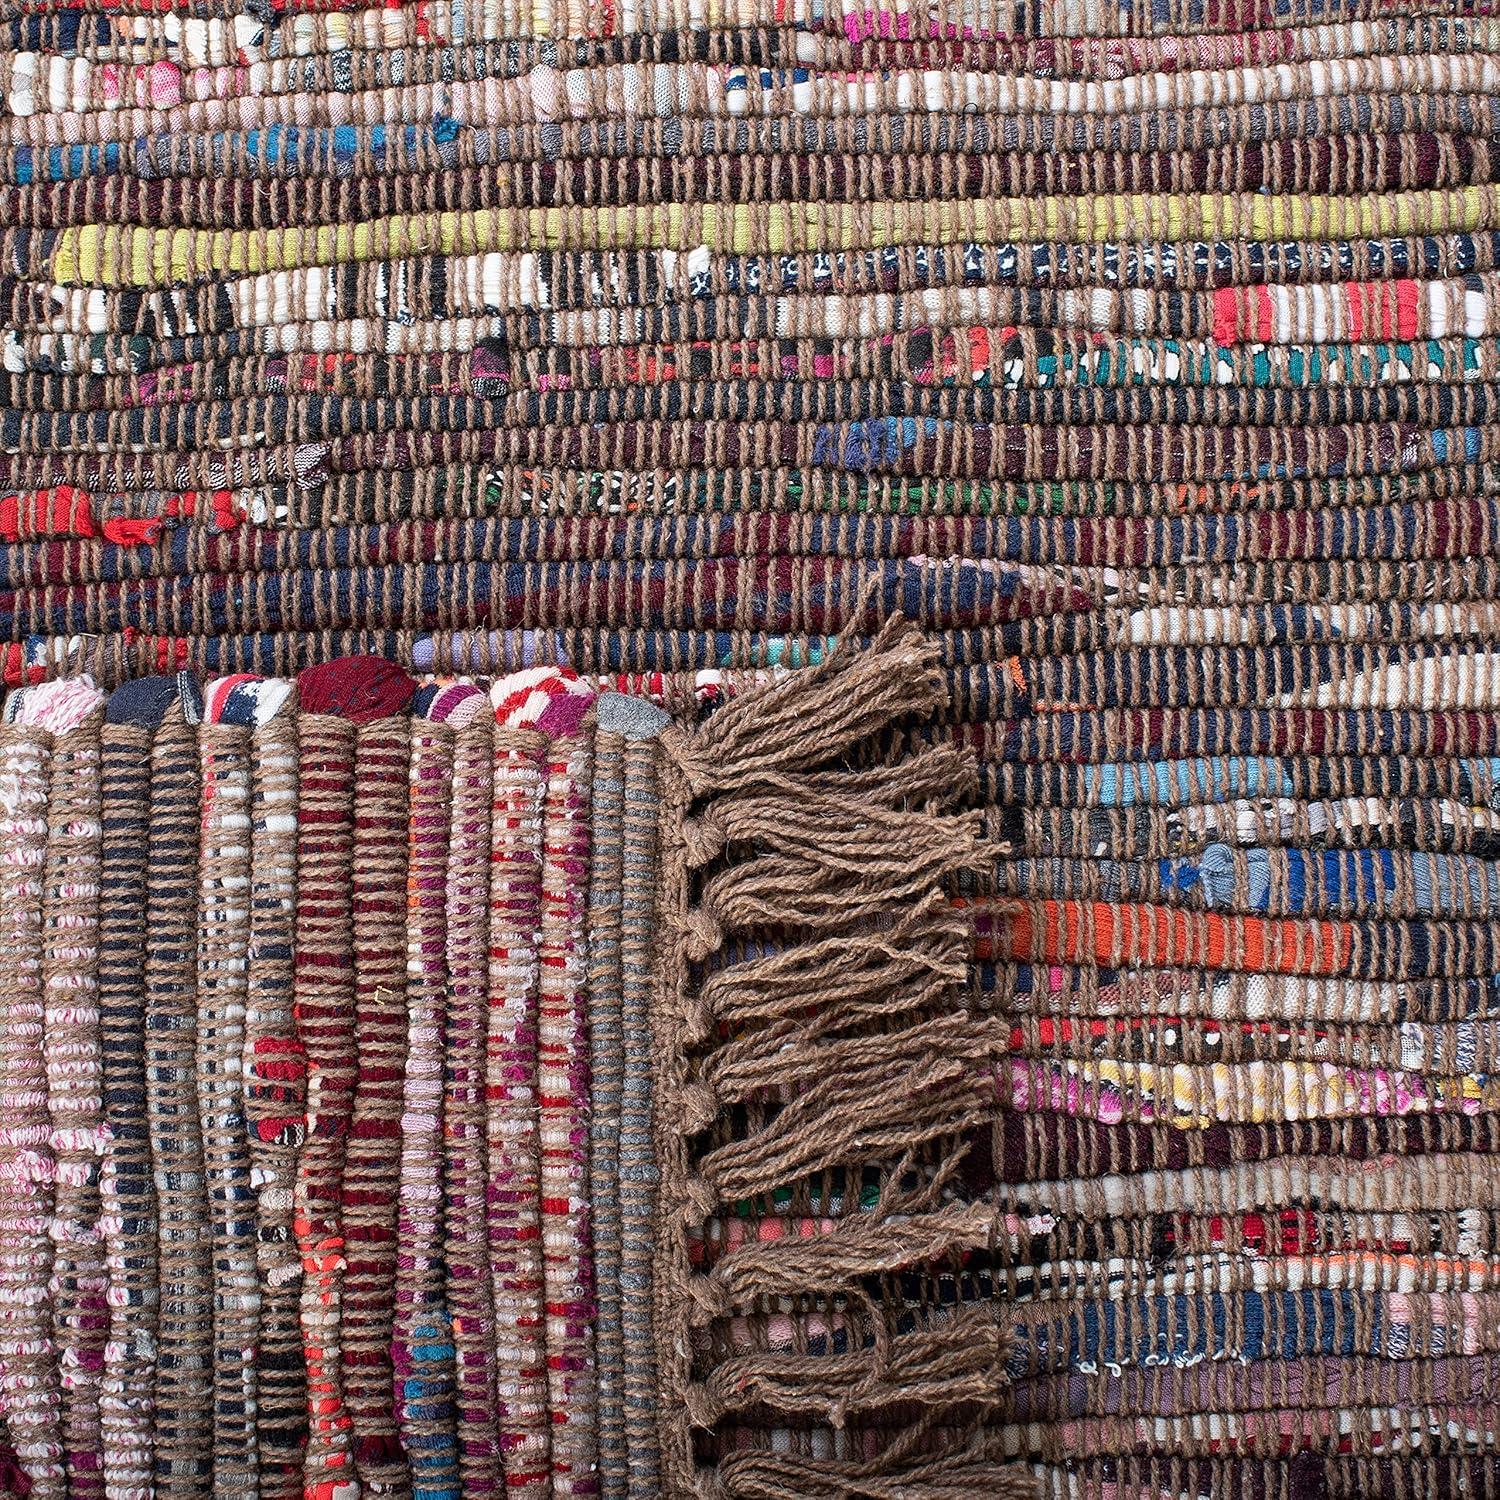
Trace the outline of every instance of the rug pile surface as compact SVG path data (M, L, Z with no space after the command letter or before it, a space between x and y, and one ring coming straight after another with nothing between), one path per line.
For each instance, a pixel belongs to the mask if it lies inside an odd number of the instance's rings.
M396 0L0 0L0 1494L37 1497L690 1496L752 1500L1369 1500L1500 1494L1500 16L1481 0Z

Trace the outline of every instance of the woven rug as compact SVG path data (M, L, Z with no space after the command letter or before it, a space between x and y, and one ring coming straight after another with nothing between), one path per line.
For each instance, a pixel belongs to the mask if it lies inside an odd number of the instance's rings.
M1490 0L394 0L0 0L0 1495L44 1500L683 1497L723 1500L1391 1500L1500 1495L1500 463L1500 20Z

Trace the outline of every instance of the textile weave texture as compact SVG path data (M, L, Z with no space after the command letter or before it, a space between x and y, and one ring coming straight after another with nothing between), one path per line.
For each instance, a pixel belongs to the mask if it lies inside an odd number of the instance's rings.
M718 1500L1397 1500L1500 1495L1500 23L1491 0L288 0L0 0L0 1494L38 1499L681 1496Z

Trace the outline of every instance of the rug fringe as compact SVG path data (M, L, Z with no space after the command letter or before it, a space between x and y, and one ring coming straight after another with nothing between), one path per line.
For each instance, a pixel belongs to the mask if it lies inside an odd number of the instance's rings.
M826 767L828 762L908 715L930 712L946 704L947 695L938 654L919 629L899 615L891 617L862 652L835 651L820 664L731 700L696 734L674 725L662 732L663 747L694 798L754 785L760 779Z
M708 1428L727 1414L759 1407L816 1419L842 1430L853 1416L895 1406L944 1407L998 1404L1003 1390L996 1376L1004 1355L1004 1334L995 1308L987 1303L933 1319L930 1325L893 1337L883 1328L873 1345L845 1354L812 1355L766 1351L724 1359L703 1381L689 1385L686 1397L695 1426Z
M714 1313L727 1313L757 1297L794 1295L812 1283L828 1288L852 1288L867 1276L938 1258L953 1250L989 1246L995 1238L995 1215L989 1203L951 1203L938 1210L901 1217L890 1216L869 1224L862 1215L843 1220L818 1239L746 1245L725 1255L701 1281L706 1292L713 1293L702 1305Z
M705 1041L711 1029L794 1018L804 1027L832 1031L839 1024L859 1024L887 1014L919 1010L934 1004L948 988L964 979L971 938L969 920L939 892L931 892L892 914L890 921L750 958L708 975L693 998L697 1003L687 1017L692 1042ZM815 1016L808 1016L806 994L818 994L820 1010Z
M977 1427L959 1439L931 1444L929 1423L914 1423L871 1460L863 1461L822 1459L764 1450L741 1451L727 1456L698 1494L718 1500L847 1500L854 1495L866 1500L1012 1500L1032 1500L1036 1487L1027 1473L1002 1457L996 1440Z
M976 815L958 809L974 780L973 762L952 746L924 747L881 765L876 737L906 717L940 709L946 696L936 651L918 628L895 616L862 652L838 651L818 666L739 696L694 731L675 724L662 732L662 924L667 943L658 974L658 1140L666 1221L656 1292L663 1458L671 1492L771 1496L956 1494L1010 1473L979 1436L945 1451L930 1427L963 1426L1002 1398L1006 1329L993 1302L900 1308L869 1282L999 1246L997 1205L958 1197L959 1169L973 1139L997 1114L995 1069L1008 1044L1004 1028L969 1013L962 994L972 934L946 893L952 877L992 861ZM824 1221L820 1235L741 1245L704 1270L691 1249L715 1217L832 1172L874 1168L882 1185L874 1204ZM785 1454L731 1452L707 1467L696 1458L693 1434L747 1409L834 1428L879 1411L903 1433L876 1458L849 1465ZM772 1309L800 1309L848 1335L852 1348L728 1351L713 1322ZM911 1407L924 1414L907 1436Z

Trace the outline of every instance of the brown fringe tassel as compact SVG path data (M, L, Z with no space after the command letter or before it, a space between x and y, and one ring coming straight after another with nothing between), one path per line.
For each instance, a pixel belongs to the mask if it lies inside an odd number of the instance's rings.
M997 1440L976 1428L958 1438L931 1442L926 1424L917 1424L872 1460L843 1462L768 1451L748 1451L729 1454L720 1464L713 1483L701 1492L734 1500L847 1500L855 1495L865 1500L1031 1500L1036 1485L1025 1471L1004 1463Z
M1003 1223L995 1201L965 1199L959 1188L964 1159L998 1114L995 1069L1007 1046L1004 1030L965 1009L963 989L972 934L946 895L951 877L992 861L975 816L957 809L974 782L973 764L952 747L920 747L888 764L870 765L873 738L905 717L939 711L946 700L936 653L918 628L893 618L862 653L836 652L820 666L740 696L694 731L675 724L661 733L661 936L653 1026L662 1230L655 1249L654 1302L663 1480L667 1494L775 1500L826 1497L1024 1496L1032 1481L1003 1457L988 1418L1003 1396L1005 1335L1000 1307L986 1296L949 1306L903 1304L895 1280L951 1266L962 1252L996 1253ZM848 1206L820 1237L743 1244L701 1270L692 1249L731 1206L843 1173L846 1186L875 1168L881 1187L873 1207ZM736 1345L718 1320L759 1319L771 1311L815 1312L849 1330L849 1347L823 1353ZM713 1434L720 1419L737 1414L757 1425L832 1428L831 1457L756 1448L719 1452Z

